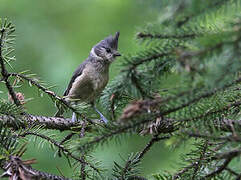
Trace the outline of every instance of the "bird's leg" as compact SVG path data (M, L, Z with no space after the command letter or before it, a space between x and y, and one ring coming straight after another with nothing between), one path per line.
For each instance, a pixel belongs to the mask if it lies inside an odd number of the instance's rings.
M91 103L94 110L100 115L101 121L105 123L106 125L108 121L102 113L95 107L94 103Z
M71 120L73 123L78 121L75 111L74 113L73 111L72 115L72 119Z
M72 115L72 119L71 120L73 123L78 121L77 116L75 112L73 112ZM74 104L72 105L77 105L77 103L75 102L71 102Z

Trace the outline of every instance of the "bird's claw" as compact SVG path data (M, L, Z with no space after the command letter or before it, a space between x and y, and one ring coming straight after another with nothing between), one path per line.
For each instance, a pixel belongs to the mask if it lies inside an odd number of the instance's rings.
M100 121L106 124L108 123L108 121L102 114L101 119Z

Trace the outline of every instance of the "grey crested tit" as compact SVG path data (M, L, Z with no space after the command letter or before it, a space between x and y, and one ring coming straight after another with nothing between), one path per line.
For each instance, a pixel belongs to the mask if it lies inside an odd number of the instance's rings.
M73 74L67 88L64 93L64 100L69 103L74 102L74 103L83 102L91 103L96 112L100 115L101 120L105 123L107 123L107 119L98 111L94 104L96 99L100 94L103 90L107 84L109 79L109 70L110 64L114 61L116 57L121 56L121 55L118 51L118 46L119 32L116 32L114 37L111 35L102 40L93 47L87 59L81 64L78 67ZM60 116L64 113L62 109L59 109L55 115L56 117ZM77 120L76 115L73 111L72 122L76 122Z

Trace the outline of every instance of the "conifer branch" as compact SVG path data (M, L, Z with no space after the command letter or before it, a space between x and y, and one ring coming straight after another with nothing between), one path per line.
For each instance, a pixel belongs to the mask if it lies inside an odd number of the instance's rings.
M228 2L230 0L220 0L218 1L207 7L206 7L201 11L196 13L192 13L187 16L182 20L180 20L176 23L177 27L180 27L184 25L194 18L195 18L200 15L203 14L209 10L212 10L213 9L221 6Z
M150 95L145 92L140 84L138 79L134 73L132 73L131 76L131 80L132 82L139 91L142 97L145 98L143 97L152 98Z
M30 161L22 161L19 157L15 156L10 156L10 160L4 163L6 164L1 168L3 168L5 172L0 176L1 178L4 177L9 177L9 179L15 179L13 178L20 179L34 179L57 180L72 180L65 177L51 174L41 171L34 169L29 165L32 162Z
M200 153L200 157L198 161L197 160L195 164L194 162L194 168L195 166L194 171L192 176L192 180L195 180L195 178L197 175L198 170L199 170L202 163L202 161L205 157L206 152L208 148L208 141L207 139L204 143L204 144Z
M84 180L86 179L86 172L85 168L86 164L85 163L81 163L81 179ZM85 125L86 127L85 121L81 129L80 139L81 137L82 139L85 135L85 127L86 129ZM85 157L85 153L83 152L81 156L81 160L84 161Z
M121 177L120 180L124 180L128 172L132 170L133 168L132 166L137 164L141 161L144 156L151 148L155 143L160 141L163 140L170 138L169 136L164 136L159 138L159 133L157 134L155 134L147 144L142 151L141 151L133 158L128 160L125 165L121 173ZM133 178L132 176L127 179L129 179Z
M233 103L227 105L217 110L211 111L208 112L200 115L199 116L187 119L179 120L179 122L185 122L192 121L198 119L204 118L209 116L212 115L223 112L230 110L230 108L237 107L239 107L241 104L241 100L240 100L238 101L237 101ZM230 129L230 126L231 124L227 122L223 121L222 120L223 124L222 122L221 127L223 129L227 128L225 129ZM234 125L237 125L237 127L240 127L239 121L235 122L236 121L229 121L236 124Z
M215 176L222 172L224 169L225 171L225 169L234 157L238 155L234 154L230 154L230 156L226 158L223 164L216 170L205 176L206 177L202 179L205 179L210 178Z
M80 149L85 148L85 147L90 145L97 144L106 140L116 135L119 135L126 132L131 129L135 129L135 128L147 123L148 123L152 120L149 119L147 119L145 120L131 124L132 125L125 126L123 127L119 126L120 128L116 130L109 133L104 134L103 136L97 137L92 141L90 141L80 147ZM158 132L161 133L170 133L174 131L173 126L174 124L170 123L173 122L173 121L169 119L163 119L159 127L158 128Z
M146 178L139 176L132 176L127 179L128 180L148 180Z
M151 148L155 143L161 141L161 140L165 140L170 138L170 136L168 136L158 137L160 133L156 134L152 137L152 138L146 145L144 149L139 153L138 159L139 159L141 160L144 156Z
M217 92L225 90L235 85L237 85L241 83L241 77L239 77L231 82L226 84L221 87L213 89L210 91L204 93L194 98L186 103L183 104L175 108L171 109L166 112L164 112L164 114L175 111L179 110L187 106L199 101L199 100L210 97L213 95L215 95ZM164 104L169 102L170 101L175 100L184 96L191 96L193 92L197 91L195 90L187 90L189 91L184 91L180 93L173 97L169 97L165 99L161 100L158 100L160 101L156 103L160 103ZM199 90L201 89L199 88L198 88Z
M225 170L232 174L236 176L239 176L239 174L231 169L227 167L225 167Z
M237 142L241 142L241 137L230 135L232 136L219 137L221 136L216 137L211 135L203 134L201 134L197 132L193 133L194 132L186 132L186 134L187 134L191 137L200 138L213 140L218 141L224 141Z
M189 38L193 38L199 35L193 33L191 34L175 35L169 35L155 34L140 32L137 34L137 38L144 38L159 39L182 39Z
M236 150L231 150L227 152L223 153L220 153L210 157L208 156L203 155L202 160L202 161L206 161L210 163L212 161L216 161L223 160L224 158L224 163L216 170L208 174L200 179L205 180L208 178L213 177L219 174L226 169L228 165L231 161L234 158L240 155L241 154L241 150L239 149L234 149ZM178 179L185 173L194 167L197 163L198 159L192 159L192 163L184 168L173 176L172 175L172 180L174 180ZM200 158L199 160L201 160Z
M74 123L69 119L62 118L56 117L36 116L34 115L27 114L23 115L16 117L9 115L0 115L0 121L4 123L6 126L11 127L15 129L19 129L20 127L25 128L29 126L30 125L44 125L42 126L46 129L54 129L62 131L66 130L70 130L74 129L76 130L81 129L82 124L83 122L78 123Z
M58 148L64 153L66 153L66 155L81 163L82 164L86 165L90 167L98 173L99 173L99 170L91 164L87 162L82 158L80 158L74 155L67 149L62 145L61 146L58 142L51 138L42 134L37 133L33 132L24 132L17 135L20 137L24 137L28 135L33 135L41 138L46 140L54 145Z
M0 58L1 72L2 78L5 83L6 88L7 88L9 93L12 98L14 103L17 105L15 106L21 106L21 102L18 99L15 93L13 88L10 83L8 79L9 75L9 74L6 68L4 63L4 59L2 54L3 48L2 50L3 46L4 41L3 43L5 36L5 27L3 27L0 31Z
M182 175L182 174L186 173L189 169L193 168L193 166L194 166L196 162L195 162L193 163L192 163L179 171L172 176L172 180L175 180L181 177Z
M140 65L144 63L152 61L157 59L160 58L170 55L170 53L157 53L155 54L150 56L139 60L135 62L132 62L130 66L130 67L126 70L131 71L135 69Z
M178 130L180 128L179 124L176 123L180 122L184 122L202 118L214 113L221 112L219 111L227 110L232 107L239 105L241 105L241 102L235 102L224 107L223 109L215 111L211 111L207 113L191 119L177 120L167 118L163 118L160 122L158 126L156 127L157 131L158 132L163 134L167 133L171 133ZM92 141L90 141L80 147L80 149L84 148L90 145L97 144L106 140L116 135L119 135L123 133L127 132L131 129L135 129L135 128L145 124L147 124L152 121L154 120L152 119L146 119L139 122L134 123L128 126L123 127L109 133L102 135L104 136L97 137ZM241 129L241 120L230 120L224 119L217 123L214 122L214 126L217 126L215 127L220 128L225 131L232 131L230 128L231 124L236 127L236 128Z

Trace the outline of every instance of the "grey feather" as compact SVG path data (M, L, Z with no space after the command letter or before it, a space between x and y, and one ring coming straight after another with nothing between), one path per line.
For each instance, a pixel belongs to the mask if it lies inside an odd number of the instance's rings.
M82 74L83 70L84 69L86 64L88 60L87 58L83 63L79 65L77 69L75 70L69 83L68 86L63 95L66 96L68 95L70 88L71 90L72 85L76 78Z

